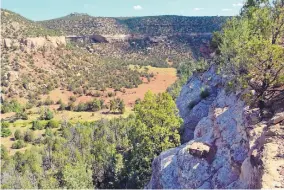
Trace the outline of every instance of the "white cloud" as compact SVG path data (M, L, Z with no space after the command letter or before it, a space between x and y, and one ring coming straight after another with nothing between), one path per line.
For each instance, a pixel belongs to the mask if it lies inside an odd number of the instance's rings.
M233 6L236 7L243 6L245 4L241 3L234 3Z
M232 9L230 9L224 8L226 9L222 9L222 11L232 11Z
M205 9L203 8L194 8L194 11L199 11Z
M132 9L137 10L142 10L143 9L141 5L136 5L132 7L134 8Z

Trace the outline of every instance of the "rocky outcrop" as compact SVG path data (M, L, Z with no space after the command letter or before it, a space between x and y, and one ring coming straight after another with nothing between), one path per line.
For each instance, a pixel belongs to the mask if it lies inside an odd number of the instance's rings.
M218 90L222 82L221 77L215 74L215 68L211 67L208 71L202 74L197 73L193 75L183 87L181 91L180 95L177 99L176 103L179 110L180 114L184 121L183 131L182 142L187 142L193 138L194 130L199 121L204 117L208 116L209 108L212 103L215 99L217 95ZM204 90L208 91L208 97L202 98L201 94Z
M214 71L213 67L203 74L195 74L182 89L180 96L177 101L177 104L181 115L185 121L184 131L186 134L183 138L186 142L180 146L163 152L155 158L152 164L152 176L147 188L195 189L220 188L269 188L284 187L284 147L284 142L283 138L284 126L280 123L284 123L282 116L284 110L276 115L271 119L265 121L261 118L257 109L250 109L241 99L241 94L228 94L222 87L222 80ZM200 90L206 87L210 93L205 97L204 95L200 96ZM194 104L190 104L193 100Z
M2 40L2 45L3 43L4 48L10 49L11 48L21 48L21 50L28 50L26 51L32 50L36 50L40 48L56 48L60 46L66 46L66 41L64 36L53 37L47 36L45 37L26 38L24 39L10 39L6 38Z

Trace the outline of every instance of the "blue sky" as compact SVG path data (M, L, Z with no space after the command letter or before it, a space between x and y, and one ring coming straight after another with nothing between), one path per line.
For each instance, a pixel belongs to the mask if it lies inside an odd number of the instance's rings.
M8 9L18 13L32 20L44 20L64 16L73 12L87 13L93 16L108 16L112 17L125 16L139 16L162 15L173 15L196 16L230 16L238 14L244 0L2 0L2 8Z

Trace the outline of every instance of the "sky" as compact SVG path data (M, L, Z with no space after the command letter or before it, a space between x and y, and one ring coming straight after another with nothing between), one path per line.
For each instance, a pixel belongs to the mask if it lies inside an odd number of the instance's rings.
M7 9L18 13L32 20L38 21L39 20L46 20L54 18L61 17L74 12L82 13L86 13L93 16L121 17L138 16L167 15L199 16L233 16L238 14L243 4L243 0L2 0L1 8Z

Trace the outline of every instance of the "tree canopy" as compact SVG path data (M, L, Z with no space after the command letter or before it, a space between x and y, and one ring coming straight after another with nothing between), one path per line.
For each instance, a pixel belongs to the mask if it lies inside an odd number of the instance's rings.
M244 88L251 87L256 93L256 100L262 103L272 99L272 98L278 90L277 89L284 81L284 50L283 46L284 24L284 12L283 1L278 0L271 3L264 1L247 1L244 8L246 11L239 17L233 18L227 22L223 29L220 46L222 69L228 78L230 85Z

